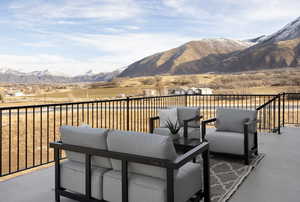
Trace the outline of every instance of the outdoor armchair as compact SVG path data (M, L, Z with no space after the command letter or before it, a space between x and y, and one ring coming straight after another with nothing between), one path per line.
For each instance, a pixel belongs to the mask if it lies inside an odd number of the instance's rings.
M171 133L170 132L166 125L166 122L169 121L174 124L176 123L179 124L180 128L179 133L180 135L186 138L192 138L201 139L201 127L200 120L203 116L200 115L200 108L196 107L175 107L177 108L163 109L158 111L159 115L155 117L151 117L149 120L149 132L152 133L163 135L168 135ZM155 121L159 119L159 127L155 127Z
M247 166L250 162L250 159L253 154L258 155L258 138L256 124L257 126L257 111L255 110L232 109L228 108L218 108L216 114L216 118L211 119L202 121L202 138L210 144L211 153L216 154L221 154L234 157L238 157L243 158ZM207 131L207 124L211 123L215 122L216 129Z

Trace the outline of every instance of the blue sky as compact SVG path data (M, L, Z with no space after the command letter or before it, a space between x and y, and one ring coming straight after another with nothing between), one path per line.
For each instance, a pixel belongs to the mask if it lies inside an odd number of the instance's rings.
M178 46L191 40L199 40L203 38L222 38L245 39L265 34L270 34L295 19L299 16L300 0L189 0L0 0L0 68L12 68L28 72L31 71L48 69L53 72L60 72L71 75L81 74L91 69L97 72L107 72L127 65L146 56Z

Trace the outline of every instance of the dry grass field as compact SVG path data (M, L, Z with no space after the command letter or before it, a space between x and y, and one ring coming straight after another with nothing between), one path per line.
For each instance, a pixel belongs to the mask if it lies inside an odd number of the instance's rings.
M164 96L163 89L186 87L198 87L203 88L207 87L213 89L215 94L276 94L282 92L300 92L300 68L287 68L285 69L265 70L232 74L210 74L188 75L167 75L147 77L125 78L117 78L109 82L104 82L80 84L77 85L73 84L65 84L62 89L45 91L41 91L30 96L20 97L11 97L5 98L5 100L0 106L9 106L54 103L58 103L80 101L86 101L98 99L105 99L127 97L127 96L136 97L145 95L145 89L154 89L157 91L157 95L162 94Z

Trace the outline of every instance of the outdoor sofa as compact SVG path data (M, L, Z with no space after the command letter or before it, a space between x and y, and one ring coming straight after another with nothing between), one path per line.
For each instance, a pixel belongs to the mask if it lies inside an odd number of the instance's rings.
M60 130L61 136L61 141L50 143L50 147L54 148L55 170L55 199L58 202L62 196L79 201L97 202L101 201L116 202L172 202L199 201L203 198L205 202L210 202L209 173L209 148L208 143L204 143L182 155L178 156L175 151L173 143L170 137L137 132L113 130L98 128L62 126ZM202 164L193 163L190 161L198 155L202 155ZM61 149L66 151L66 160L60 160Z
M251 110L231 108L218 108L216 112L216 118L211 119L202 121L202 139L208 142L210 146L210 150L212 154L217 154L226 155L232 157L236 157L244 159L246 165L250 164L250 160L253 155L258 155L258 145L257 122L257 110ZM209 128L211 130L207 131L207 124L211 123L215 122L215 129Z

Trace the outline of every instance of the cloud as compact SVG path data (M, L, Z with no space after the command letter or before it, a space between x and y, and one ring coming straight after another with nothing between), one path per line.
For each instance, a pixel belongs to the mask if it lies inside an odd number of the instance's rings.
M71 40L84 47L93 47L97 49L106 55L112 54L115 58L115 60L119 60L123 58L127 58L127 61L124 60L124 65L128 65L130 63L147 56L155 53L167 50L173 48L193 39L194 38L172 33L125 33L121 34L89 34L67 35L63 35L66 39Z
M0 55L1 64L0 68L10 68L25 72L29 72L37 70L41 71L42 70L48 70L51 72L62 72L68 75L72 75L73 76L77 75L82 74L91 69L96 70L96 72L102 72L101 69L104 60L104 66L112 65L106 62L105 64L105 60L96 58L83 61L67 58L57 55L42 54L28 55L11 55L5 54Z
M49 42L35 42L29 43L31 42L27 42L22 44L24 45L22 46L26 46L38 48L44 48L55 47L56 45L56 44Z
M35 1L21 1L15 2L11 4L10 8L19 19L22 19L35 21L43 19L44 20L71 19L96 19L101 21L106 20L115 20L132 18L140 13L140 10L137 3L134 2L134 0L76 0L73 1L69 0L64 0L59 3L52 1L46 1L39 0Z
M64 40L77 45L80 51L86 49L84 48L94 49L99 52L99 56L92 57L81 59L68 58L63 56L46 54L35 54L26 56L22 55L0 55L1 67L17 68L24 71L43 70L48 69L51 71L68 73L69 74L76 75L81 74L91 69L97 72L108 72L128 65L146 56L178 46L192 39L190 38L174 34L159 34L137 33L135 34L125 33L123 34L106 35L104 34L94 34L60 35L59 37L64 39ZM30 45L37 45L35 44L27 44Z
M28 70L47 69L75 74L84 73L88 68L98 72L110 71L114 69L128 65L142 58L155 53L173 48L191 40L195 40L205 37L247 38L270 33L279 29L285 24L298 17L300 8L300 0L213 0L206 1L196 0L53 0L49 1L43 0L35 0L17 1L13 0L8 9L8 15L1 16L0 24L12 30L18 30L12 36L17 41L9 46L12 51L15 47L15 53L10 55L0 55L0 65L5 65L9 67L21 67ZM31 47L29 55L25 55L20 45ZM2 39L10 37L9 33L1 32Z

